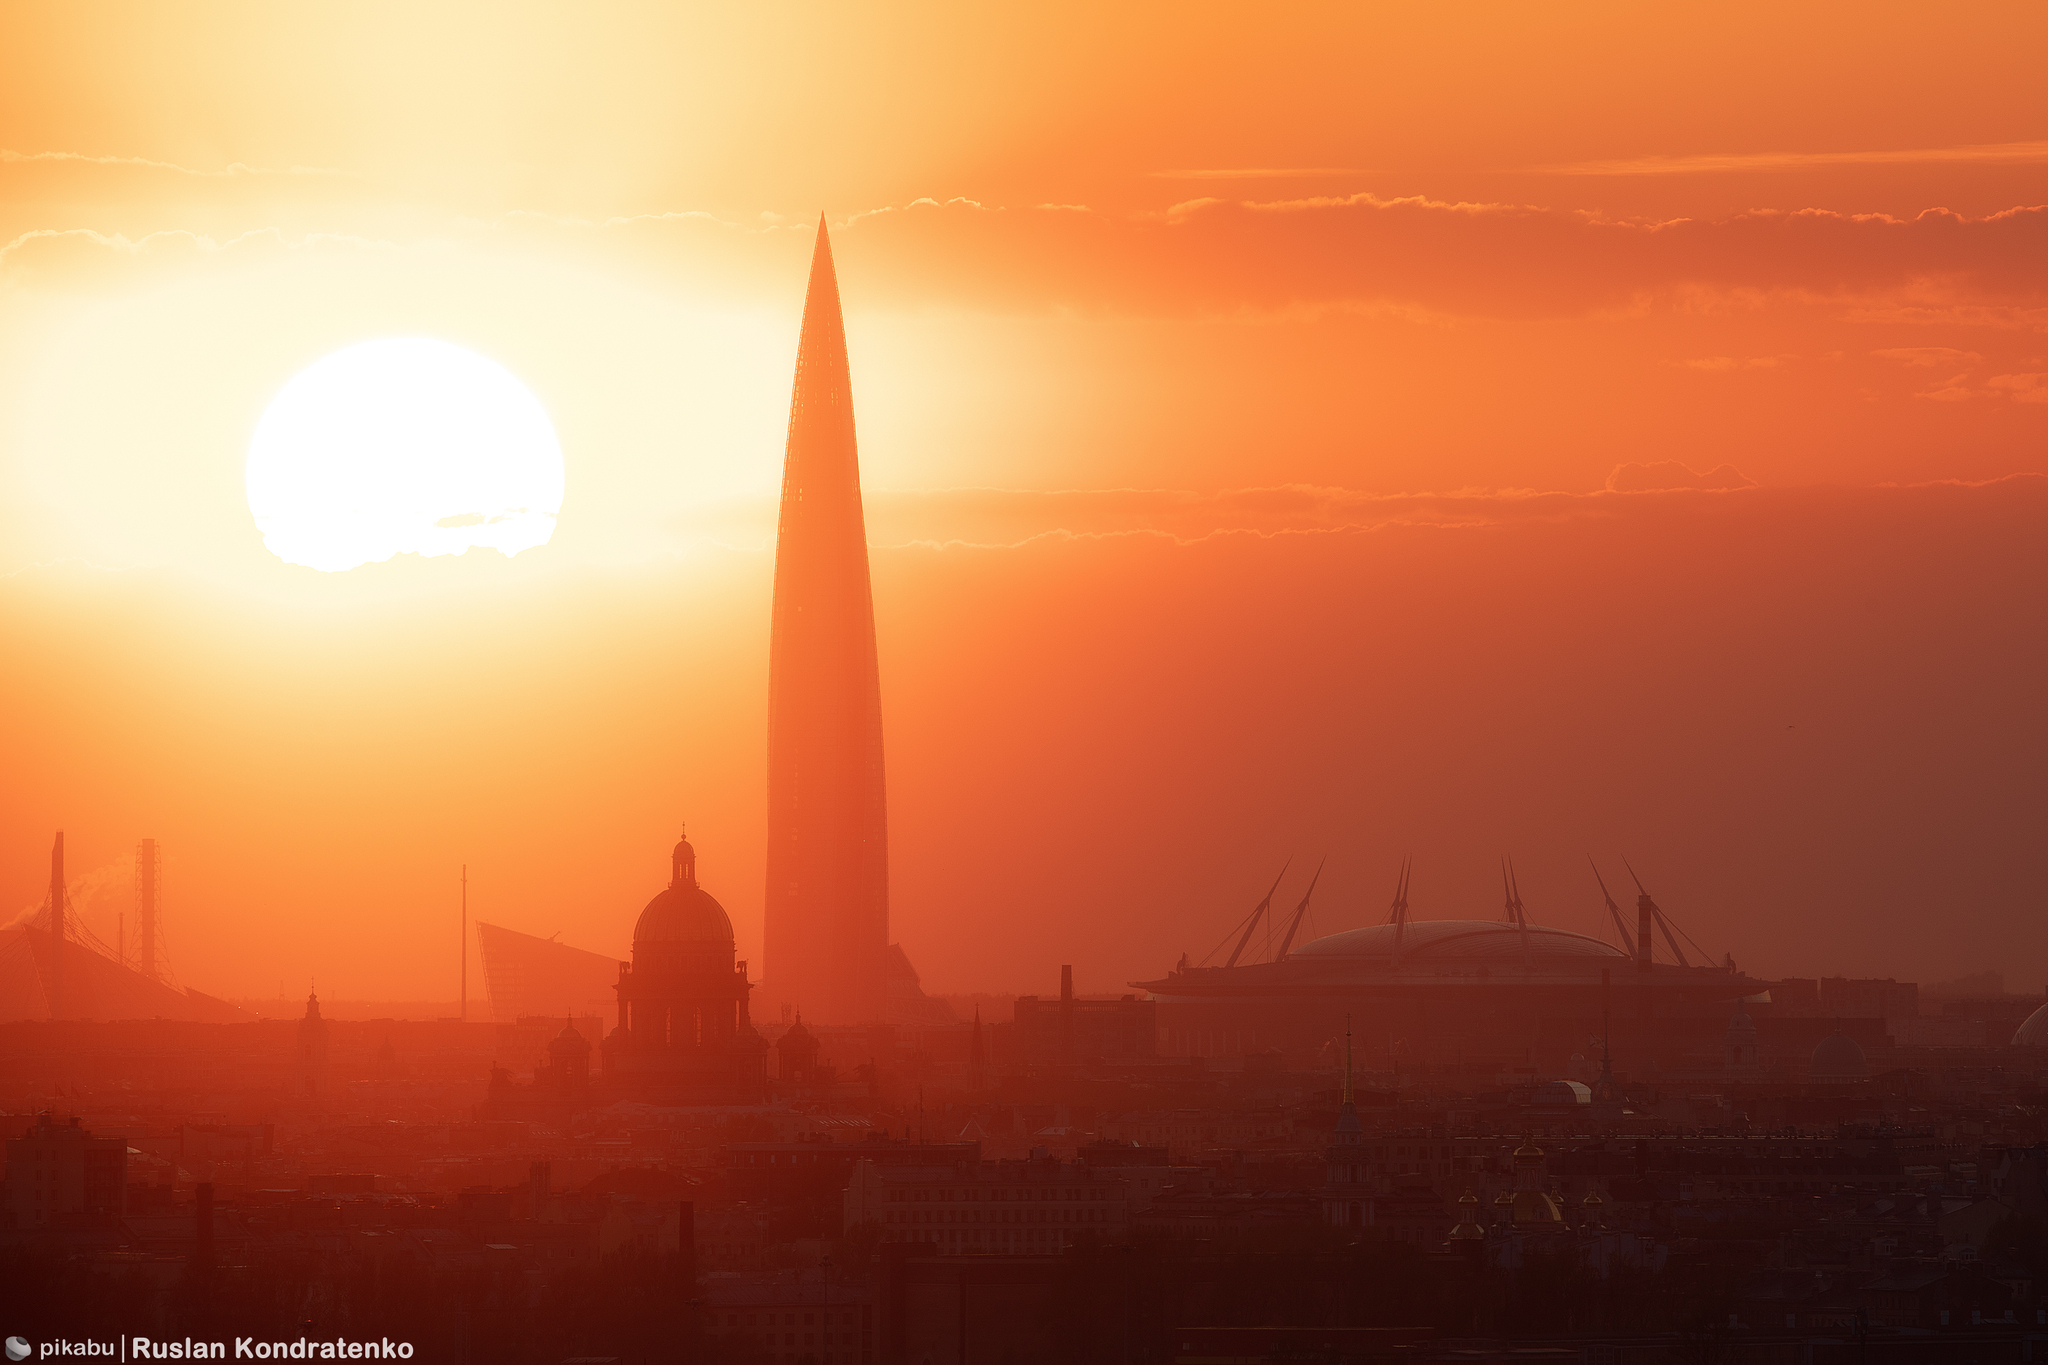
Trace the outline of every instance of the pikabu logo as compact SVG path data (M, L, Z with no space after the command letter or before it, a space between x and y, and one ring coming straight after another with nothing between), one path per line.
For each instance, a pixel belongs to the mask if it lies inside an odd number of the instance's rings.
M111 1361L117 1358L120 1344L118 1340L106 1342L57 1340L41 1343L37 1354L39 1360L66 1357L99 1357ZM18 1361L27 1358L32 1348L31 1343L20 1337L10 1337L7 1343L8 1359Z
M6 1346L7 1356L10 1361L20 1361L26 1359L30 1353L32 1348L27 1340L18 1336L11 1336L7 1339Z

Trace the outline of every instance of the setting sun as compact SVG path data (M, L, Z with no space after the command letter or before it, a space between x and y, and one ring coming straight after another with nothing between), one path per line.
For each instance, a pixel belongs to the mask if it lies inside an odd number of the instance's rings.
M326 357L291 379L267 408L251 442L246 472L247 500L268 548L284 561L332 572L411 553L426 556L464 553L472 547L491 547L509 556L549 541L562 502L564 474L560 448L546 412L522 383L501 365L452 344L432 339L393 339L362 343Z

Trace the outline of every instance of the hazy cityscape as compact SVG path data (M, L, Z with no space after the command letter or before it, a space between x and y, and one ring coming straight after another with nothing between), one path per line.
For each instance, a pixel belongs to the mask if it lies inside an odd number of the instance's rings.
M2039 1279L2048 1191L2048 1001L1986 976L1937 985L1839 978L1761 982L1507 919L1407 925L1404 959L1308 949L1287 960L1402 979L1298 1000L1304 1019L1219 987L1271 964L1181 968L1218 985L1210 996L1075 997L1070 976L1038 996L932 999L905 978L881 1015L854 1025L751 1010L685 843L624 964L483 925L486 986L463 1019L335 1018L310 997L294 1019L207 999L148 1019L52 1017L0 1024L0 1097L9 1113L6 1243L15 1322L53 1338L83 1318L160 1341L407 1341L426 1359L1043 1360L2022 1359L2048 1315ZM635 990L679 940L712 958L672 994L631 994L630 1016L522 1013L544 980L608 965ZM84 1012L148 981L71 943L63 979ZM1639 983L1688 970L1719 975L1729 993L1696 1000ZM705 913L699 940L675 933L679 892Z
M24 5L0 15L0 1330L14 1360L404 1360L455 1365L1950 1365L2048 1360L2048 918L2040 867L2048 662L2048 208L2038 206L2041 6L1951 15L1464 5L1152 6L273 6L206 0L173 8Z
M635 927L630 962L479 921L460 902L460 997L449 1017L338 1017L311 992L298 1015L171 988L157 959L159 849L148 839L135 853L134 955L75 926L59 833L45 903L0 949L14 1022L0 1024L0 1098L9 1114L5 1242L18 1324L61 1340L77 1321L122 1322L120 1344L237 1340L237 1355L376 1343L450 1360L662 1359L803 1362L1335 1360L2019 1360L2048 1326L2048 998L1988 974L1935 987L1889 979L1757 979L1707 955L1634 874L1626 911L1590 866L1612 926L1606 938L1531 923L1506 858L1498 919L1410 919L1411 864L1400 867L1384 923L1311 938L1301 932L1322 874L1281 876L1204 958L1114 996L1076 996L1070 964L1043 995L934 998L890 932L878 671L843 325L827 227L820 221L798 355L771 628L767 974L738 959L715 852L680 837ZM470 934L483 978L469 998Z

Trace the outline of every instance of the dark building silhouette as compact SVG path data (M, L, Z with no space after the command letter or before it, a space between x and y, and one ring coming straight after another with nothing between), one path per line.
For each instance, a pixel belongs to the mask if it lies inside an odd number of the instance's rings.
M84 1218L113 1218L126 1213L126 1138L94 1136L81 1127L78 1117L62 1123L45 1112L19 1137L6 1142L5 1203L0 1208L0 1226L17 1229L53 1228Z
M684 838L673 848L671 884L647 903L635 927L632 962L620 964L617 985L619 1022L603 1043L604 1085L613 1096L655 1103L758 1103L764 1097L766 1044L750 1023L746 963L737 961L733 929L724 908L698 883L694 847Z
M821 216L803 316L787 444L774 580L769 695L768 845L765 920L768 989L778 1003L800 1006L822 1023L866 1023L887 1013L888 887L886 816L878 666L847 352L829 239Z
M325 1086L328 1064L328 1026L321 1014L317 994L309 993L306 1010L297 1027L297 1068L303 1094L318 1099Z
M1353 1096L1351 1041L1347 1033L1345 1047L1342 1100L1330 1144L1324 1151L1325 1179L1322 1193L1324 1221L1336 1227L1359 1227L1368 1222L1371 1194L1362 1127Z
M1629 953L1585 934L1516 921L1443 920L1396 922L1337 932L1300 945L1274 961L1212 968L1181 962L1162 979L1137 982L1156 1007L1160 1050L1169 1055L1241 1055L1277 1048L1296 1057L1311 1055L1355 1018L1359 1033L1379 1049L1389 1038L1402 1038L1436 1058L1479 1055L1488 1049L1557 1062L1550 1054L1601 1029L1611 998L1616 1028L1639 1050L1703 1050L1718 1063L1722 1033L1736 1001L1767 989L1731 966L1652 963L1644 950ZM1537 1021L1558 1021L1547 1032Z
M1094 1062L1124 1062L1157 1055L1157 1005L1129 994L1114 1000L1083 1000L1074 995L1071 965L1062 967L1060 996L1052 1002L1037 996L1020 996L1013 1002L1013 1044L1019 1060L1066 1065Z
M785 1081L810 1081L817 1078L820 1047L818 1039L804 1024L800 1012L793 1025L776 1043L778 1078Z
M557 1099L571 1101L583 1099L587 1096L592 1046L575 1027L573 1020L565 1020L563 1028L548 1045L548 1064L536 1070L535 1089Z
M493 1017L501 1024L514 1024L523 1018L560 1017L566 1015L609 1014L616 998L617 954L594 952L480 921L475 930Z

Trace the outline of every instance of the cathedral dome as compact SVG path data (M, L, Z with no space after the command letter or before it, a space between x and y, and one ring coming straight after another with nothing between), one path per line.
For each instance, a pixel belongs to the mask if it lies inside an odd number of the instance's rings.
M696 852L686 839L680 840L672 853L672 880L669 886L652 898L643 910L636 925L633 939L636 952L644 945L688 945L732 951L735 943L731 920L720 904L696 882Z
M645 944L698 944L732 949L735 941L729 917L715 898L694 883L670 886L652 898L642 912L636 925L633 941L636 949Z
M565 1026L548 1045L548 1050L552 1056L558 1057L578 1054L588 1054L591 1050L591 1045L574 1027L572 1021L565 1021Z
M1816 1083L1844 1083L1866 1081L1870 1078L1870 1070L1865 1052L1859 1044L1845 1033L1837 1032L1822 1040L1815 1048L1809 1066L1808 1079Z
M559 1085L579 1087L587 1082L593 1047L574 1026L572 1021L565 1021L565 1027L547 1045L549 1065ZM542 1071L536 1069L536 1082L540 1082Z

